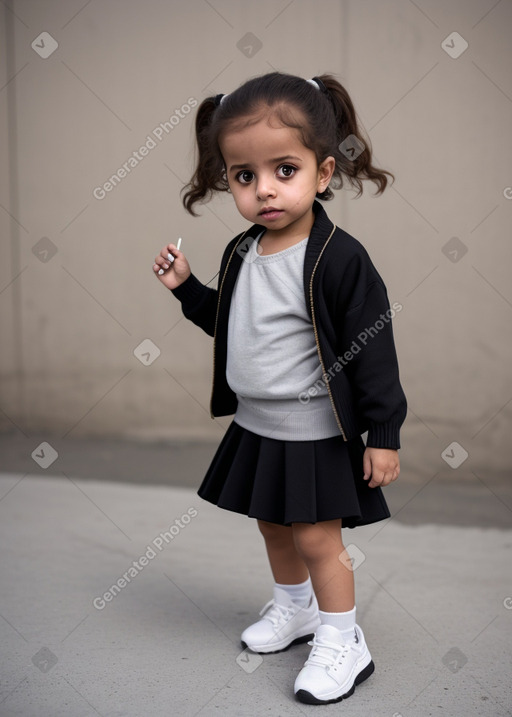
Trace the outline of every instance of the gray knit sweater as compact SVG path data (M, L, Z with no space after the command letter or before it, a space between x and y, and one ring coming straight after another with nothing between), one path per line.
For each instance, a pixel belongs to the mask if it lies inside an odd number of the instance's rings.
M303 287L303 268L307 239L274 255L260 255L257 250L258 242L252 242L241 268L234 291L229 317L226 377L230 388L237 394L238 405L234 420L243 427L262 436L283 440L320 440L340 434L322 375L311 319L306 310ZM301 402L298 398L317 382L317 388L311 401Z

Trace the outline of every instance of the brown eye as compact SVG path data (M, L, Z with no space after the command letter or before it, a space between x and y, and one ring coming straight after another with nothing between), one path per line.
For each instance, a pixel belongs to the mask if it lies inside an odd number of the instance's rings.
M249 183L253 180L254 176L253 172L252 172L248 170L244 170L237 175L237 179L240 183L244 184L248 184Z
M283 165L279 167L278 172L279 175L284 178L289 178L293 176L296 170L294 166L288 165Z

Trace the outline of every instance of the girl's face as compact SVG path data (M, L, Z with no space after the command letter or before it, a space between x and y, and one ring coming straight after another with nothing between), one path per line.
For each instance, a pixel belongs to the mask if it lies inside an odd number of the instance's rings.
M327 157L319 167L314 152L302 144L298 130L278 124L271 125L267 116L254 123L238 130L225 132L218 141L225 163L229 186L240 214L251 223L262 225L267 229L266 236L272 238L295 238L299 240L308 237L314 220L312 207L316 194L325 190L332 176L335 164L334 157Z

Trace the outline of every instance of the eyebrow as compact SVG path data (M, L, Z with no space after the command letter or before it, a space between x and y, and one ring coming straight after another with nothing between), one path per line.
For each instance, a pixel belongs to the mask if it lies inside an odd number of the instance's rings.
M288 160L292 160L302 162L302 159L299 157L291 155L287 155L275 158L268 160L268 164L273 164L284 161ZM246 168L250 167L250 163L244 163L242 164L237 164L231 165L229 171L233 171L233 170Z

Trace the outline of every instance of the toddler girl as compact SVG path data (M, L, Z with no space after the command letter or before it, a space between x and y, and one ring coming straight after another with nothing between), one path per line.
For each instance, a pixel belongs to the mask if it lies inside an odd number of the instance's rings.
M372 165L371 146L362 134L350 96L334 77L326 74L310 80L275 72L248 81L230 94L206 98L198 108L196 122L198 164L182 198L188 212L217 192L231 192L239 213L251 225L228 244L221 261L218 289L207 288L193 275L185 255L172 243L164 247L152 265L156 276L181 302L184 315L213 337L214 362L211 417L235 414L197 493L220 507L255 518L264 539L274 580L273 599L261 610L262 619L243 630L242 646L258 653L277 652L308 640L312 650L294 684L296 698L311 705L335 702L351 695L356 687L373 673L374 665L362 631L356 623L353 571L342 541L342 530L386 519L390 514L381 489L399 475L399 431L406 414L406 401L400 382L391 322L393 314L384 284L361 243L331 222L319 200L327 200L347 182L362 192L362 179L372 180L383 193L391 174ZM366 447L361 435L367 432Z

